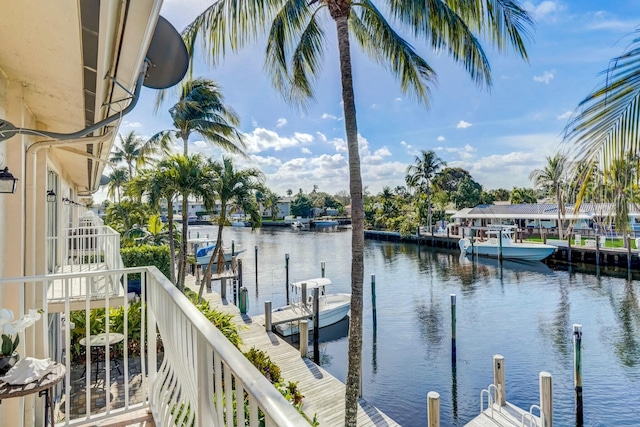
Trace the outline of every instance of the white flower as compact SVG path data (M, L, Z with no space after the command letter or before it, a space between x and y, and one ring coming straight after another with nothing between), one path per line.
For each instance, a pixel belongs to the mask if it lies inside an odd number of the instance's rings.
M4 329L5 325L13 321L14 319L13 313L11 310L5 309L0 309L0 331L4 331Z
M38 320L40 320L41 316L40 312L37 310L31 309L28 315L25 315L22 319L6 324L4 329L6 334L10 335L14 335L15 333L24 331L27 327L31 326Z

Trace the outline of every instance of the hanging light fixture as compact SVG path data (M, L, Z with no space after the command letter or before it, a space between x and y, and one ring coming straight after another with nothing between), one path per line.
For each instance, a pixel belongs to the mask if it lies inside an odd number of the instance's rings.
M9 172L8 167L5 167L3 171L0 172L0 193L15 193L17 183L18 179L16 178Z
M56 192L55 194L54 190L48 190L47 193L47 202L52 203L56 201Z

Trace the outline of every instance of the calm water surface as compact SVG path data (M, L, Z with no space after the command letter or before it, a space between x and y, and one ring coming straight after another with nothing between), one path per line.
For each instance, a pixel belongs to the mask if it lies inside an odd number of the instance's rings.
M422 248L412 245L366 240L365 245L365 280L363 334L363 382L364 398L404 426L426 426L426 396L429 391L438 391L441 397L442 426L462 426L479 413L479 391L492 382L492 355L505 355L507 399L522 408L538 403L538 373L545 370L553 374L554 426L575 426L574 416L572 323L583 324L583 362L584 414L586 426L640 426L640 287L638 281L553 270L541 263L530 265L506 262L500 267L497 261L461 259L458 252ZM351 231L347 229L321 232L264 229L226 228L224 244L247 250L242 254L244 282L251 297L249 314L262 314L265 300L271 300L274 307L285 304L285 254L290 253L290 281L320 277L322 260L326 262L326 274L335 284L334 292L349 292ZM347 369L347 322L321 331L321 365L344 383ZM457 294L457 362L452 366L451 357L450 293ZM373 273L376 277L377 331L373 329L370 278ZM215 235L215 227L190 227L191 236ZM255 250L258 246L258 272L256 285Z

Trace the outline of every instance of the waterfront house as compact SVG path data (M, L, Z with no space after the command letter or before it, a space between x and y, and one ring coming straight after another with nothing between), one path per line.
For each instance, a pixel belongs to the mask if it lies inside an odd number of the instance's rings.
M226 395L247 393L250 415L265 414L267 425L300 426L301 417L268 382L155 267L122 269L118 233L103 224L98 216L85 213L85 202L97 188L123 117L135 104L143 81L148 83L155 63L145 73L150 45L158 28L169 24L159 17L161 0L77 1L22 0L1 2L3 23L0 29L0 165L0 244L0 307L12 310L17 317L35 308L44 310L43 319L25 331L18 348L21 357L50 358L66 366L66 376L55 389L55 425L93 425L136 410L150 411L155 425L185 424L199 426L222 425L229 416L244 420L244 407L234 411L227 397L223 411L222 370ZM123 346L118 373L93 362L91 350L83 353L85 375L72 383L71 324L72 311L86 322L89 308L124 309L124 325L129 325L130 302L123 285L133 273L142 275L142 308L137 339L140 357L129 353L130 346ZM44 426L45 420L44 399L33 394L1 400L0 415L2 425L18 427ZM84 408L74 416L71 410L76 398ZM133 340L133 332L124 327L124 343ZM71 389L80 388L83 392L71 400ZM91 334L89 321L79 334ZM111 346L105 345L104 356L109 359ZM155 353L162 341L163 354Z
M557 228L558 216L558 208L556 204L502 204L480 205L473 208L465 208L452 215L452 220L459 225L486 227L499 224L508 225L515 225L522 229L533 231L543 229L548 232L553 231ZM575 205L571 204L565 205L565 211L563 225L565 231L569 226L584 235L599 233L609 233L614 232L613 219L613 205L606 203L585 203L580 206L579 210L575 211ZM632 232L640 231L640 212L637 207L630 205L630 228Z

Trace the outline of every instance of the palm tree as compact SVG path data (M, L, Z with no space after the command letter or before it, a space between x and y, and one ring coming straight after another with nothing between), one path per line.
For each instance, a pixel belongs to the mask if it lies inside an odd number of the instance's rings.
M369 0L354 2L347 0L292 1L220 0L213 3L188 26L183 35L191 52L200 33L206 51L217 56L226 52L227 42L234 51L260 36L262 30L270 26L266 52L266 68L271 75L274 86L291 102L302 104L313 97L315 81L320 72L326 37L323 27L332 20L322 20L320 13L325 7L335 25L339 52L344 118L349 160L352 226L352 290L348 372L346 381L345 426L356 425L358 395L360 383L362 338L362 294L364 274L364 209L350 45L350 33L370 57L387 66L398 79L404 93L413 93L419 101L428 106L429 85L435 81L435 71L391 26L381 11ZM404 26L415 39L427 41L435 50L447 52L456 62L461 63L479 86L491 86L490 67L479 40L483 39L503 52L510 46L523 58L527 56L522 37L531 21L528 15L515 0L460 2L429 2L413 0L383 2L383 9L400 26ZM233 17L233 23L228 22L228 17Z
M439 158L433 150L421 150L421 154L415 157L415 164L407 166L406 182L409 188L413 188L418 190L418 194L425 194L427 199L427 224L430 231L432 224L432 203L431 199L432 195L432 180L438 173L441 168L447 164Z
M605 185L613 203L613 211L615 228L618 233L623 233L625 245L627 244L627 239L630 227L629 214L630 210L629 205L634 198L633 193L634 186L637 186L637 156L630 153L624 158L616 159L611 162L608 169L604 172Z
M271 219L276 220L279 210L278 205L280 200L280 196L276 193L268 190L264 199L265 208L270 210L271 214Z
M224 97L217 83L212 80L200 78L195 80L189 79L182 83L179 101L173 106L169 110L175 129L161 131L152 137L151 141L159 143L163 146L168 146L174 138L182 140L184 157L188 155L188 141L191 134L199 134L204 140L225 150L233 153L242 154L245 147L241 134L236 129L240 121L238 116L232 108L224 104ZM160 102L164 93L162 91L159 100Z
M119 140L119 144L114 145L114 149L109 160L114 163L125 162L128 169L129 177L134 177L140 167L150 161L150 156L157 151L155 147L150 141L146 141L142 138L136 135L135 131L131 131L123 137L120 133L118 136Z
M224 256L223 252L222 231L227 222L227 208L234 202L245 214L249 214L254 225L260 223L261 218L258 206L255 200L254 191L263 189L264 174L257 168L239 170L235 169L232 160L224 155L222 162L209 161L208 168L211 173L210 180L207 185L205 203L208 209L217 200L220 205L220 213L218 219L218 230L216 244L210 260L204 271L205 280L203 280L200 291L202 293L204 283L208 282L211 274L213 262L217 261L217 271L220 272L223 265Z
M171 158L167 158L160 161L156 168L143 170L135 179L131 181L128 187L128 191L133 195L141 198L143 194L146 195L148 204L158 211L161 200L165 200L167 205L168 244L170 249L171 275L170 279L172 283L176 283L175 267L176 265L176 255L175 244L178 239L175 228L173 207L175 199L178 193L174 183L173 163Z
M112 171L108 177L109 181L108 186L108 197L111 197L114 202L120 203L121 197L121 191L130 178L125 168L117 168Z
M557 208L557 214L559 238L563 240L563 231L562 224L565 214L565 206L563 198L563 190L565 183L566 163L566 159L563 155L559 153L552 157L546 156L547 165L542 169L535 169L529 175L529 179L533 180L534 188L542 189L549 195L555 196Z
M184 285L187 268L187 247L188 225L188 201L190 197L200 199L207 196L210 175L209 166L202 155L198 154L186 156L180 154L169 157L166 161L166 171L172 187L181 198L182 223L180 248L178 262L178 272L176 284L181 291L184 289Z

